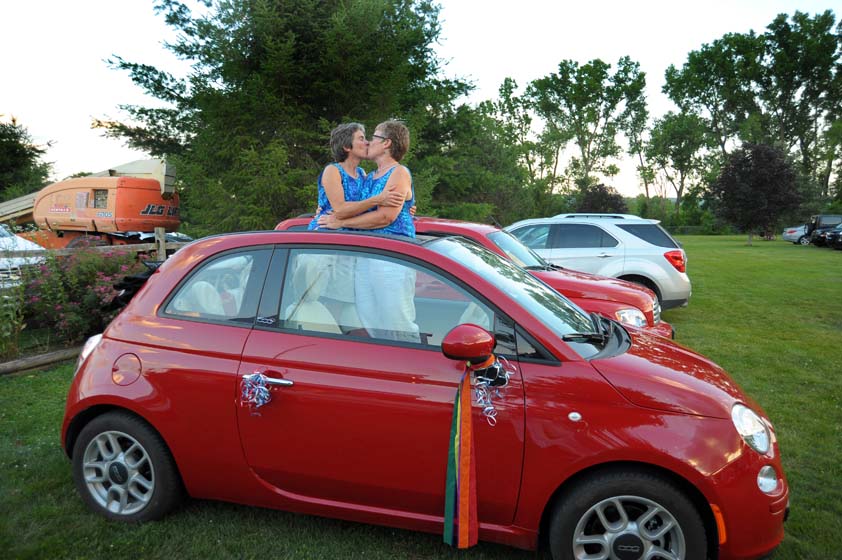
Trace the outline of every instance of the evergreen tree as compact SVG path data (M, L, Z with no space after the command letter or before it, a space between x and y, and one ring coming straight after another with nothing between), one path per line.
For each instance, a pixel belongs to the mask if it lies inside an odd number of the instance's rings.
M198 234L271 227L286 216L315 209L316 176L329 159L327 136L338 122L357 120L371 127L393 116L405 120L413 133L412 151L424 151L427 140L424 129L442 113L449 110L454 99L468 90L466 83L439 79L440 63L431 47L439 36L438 7L428 0L293 0L275 3L258 0L218 0L204 14L194 14L178 0L160 0L156 8L179 33L178 40L167 48L193 64L190 76L181 79L153 67L113 57L113 66L129 72L132 79L148 93L166 103L166 107L122 106L130 117L127 122L98 122L110 135L123 138L132 146L175 161L182 187L183 217L188 230Z
M0 122L0 201L12 199L38 190L47 183L47 178L50 172L51 165L40 160L45 153L45 148L37 145L33 141L27 129L13 117L9 121Z

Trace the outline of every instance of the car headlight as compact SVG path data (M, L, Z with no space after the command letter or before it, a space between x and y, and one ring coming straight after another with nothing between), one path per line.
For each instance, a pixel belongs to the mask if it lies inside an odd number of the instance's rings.
M73 376L74 378L84 362L87 358L100 342L102 338L102 334L97 334L87 339L83 347L77 360Z
M732 409L731 417L734 425L737 431L748 445L760 454L765 454L769 451L771 438L768 428L759 416L753 411L747 407L741 404L735 404Z
M629 308L618 310L615 314L616 319L622 323L637 327L647 327L647 321L645 316L640 310L633 308Z

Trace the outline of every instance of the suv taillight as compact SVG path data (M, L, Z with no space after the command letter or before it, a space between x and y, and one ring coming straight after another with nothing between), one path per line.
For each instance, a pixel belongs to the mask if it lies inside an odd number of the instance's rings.
M664 253L664 256L677 271L684 273L686 270L686 263L683 251L675 250Z

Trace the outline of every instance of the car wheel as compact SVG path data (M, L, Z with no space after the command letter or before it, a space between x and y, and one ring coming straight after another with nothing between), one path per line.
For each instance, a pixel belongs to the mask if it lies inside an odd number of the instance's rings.
M111 519L132 522L138 522L158 519L175 507L180 500L182 493L181 481L173 459L163 440L148 424L134 416L124 412L110 412L94 419L80 432L73 449L73 477L78 490L83 499L91 509Z
M705 527L695 507L677 486L666 480L645 472L621 472L617 471L593 476L577 484L560 497L551 516L549 530L549 545L553 560L565 560L598 558L632 560L647 558L667 558L685 560L705 560L707 544Z
M810 244L810 240L807 236L803 236L799 238L797 243L801 245L808 245Z

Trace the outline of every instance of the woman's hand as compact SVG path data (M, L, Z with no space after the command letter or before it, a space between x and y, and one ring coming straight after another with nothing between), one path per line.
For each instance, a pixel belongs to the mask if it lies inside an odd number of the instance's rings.
M332 213L321 215L321 217L317 221L319 228L322 228L334 230L342 228L341 220L337 218Z
M405 199L404 194L395 190L396 186L394 184L377 196L377 206L390 207L394 207L401 206Z

